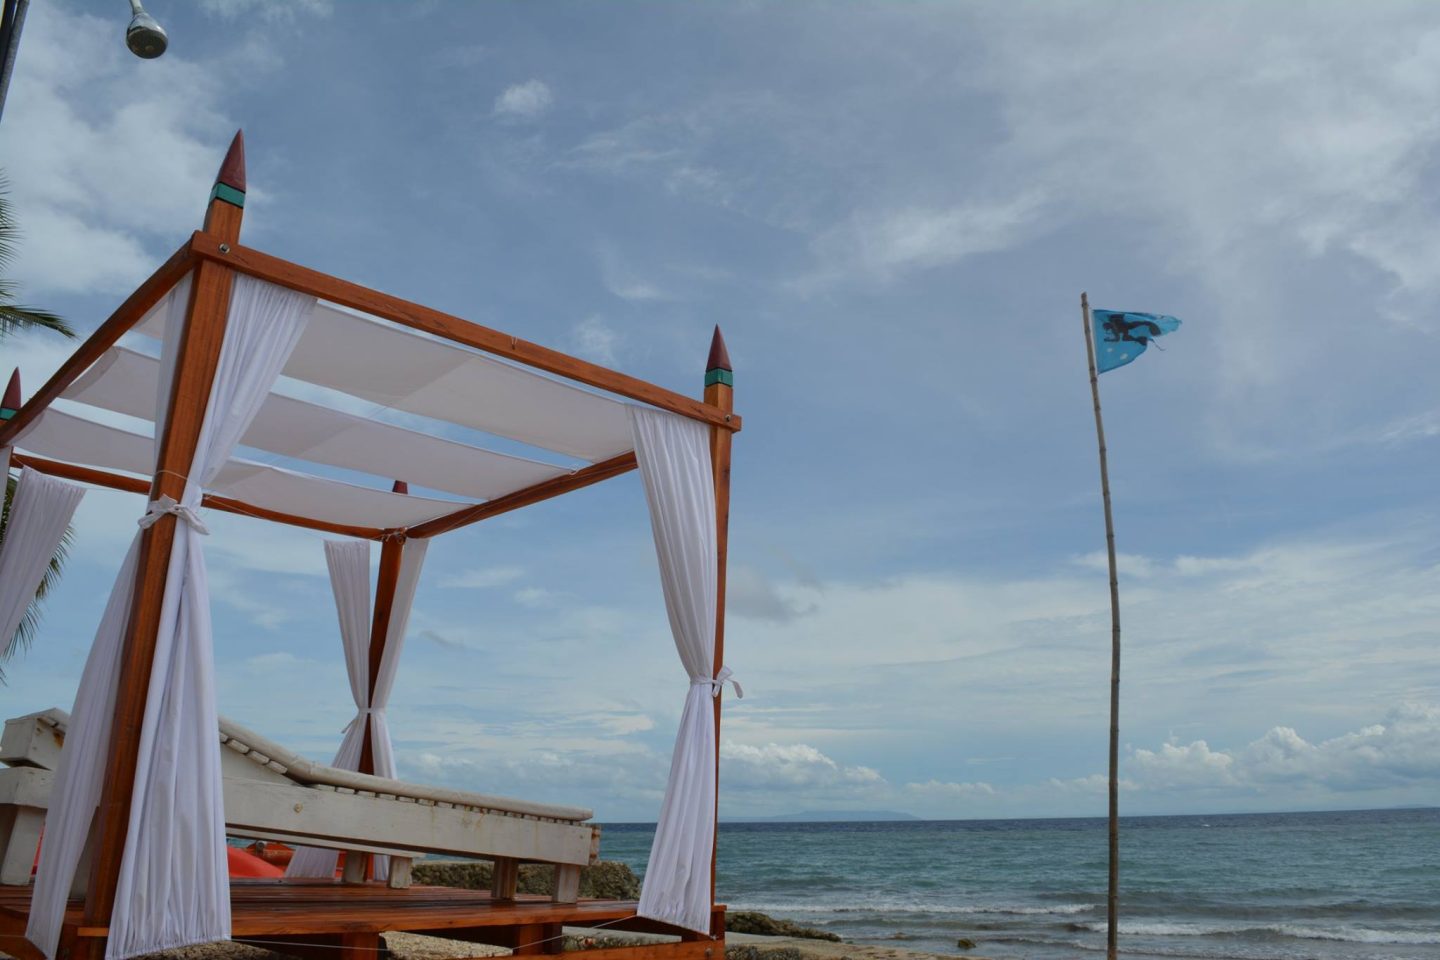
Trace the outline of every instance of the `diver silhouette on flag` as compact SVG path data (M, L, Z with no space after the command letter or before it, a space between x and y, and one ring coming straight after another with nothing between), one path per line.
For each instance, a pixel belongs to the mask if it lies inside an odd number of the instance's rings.
M1181 321L1172 316L1143 313L1094 309L1091 314L1094 327L1097 369L1101 374L1132 362L1156 339L1179 328Z

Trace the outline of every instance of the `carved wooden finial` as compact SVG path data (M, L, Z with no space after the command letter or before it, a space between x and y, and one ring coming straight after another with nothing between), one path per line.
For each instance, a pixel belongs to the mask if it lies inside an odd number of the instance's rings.
M246 177L243 131L237 131L217 174L208 205L203 229L228 243L238 243L245 203Z
M225 185L242 194L246 191L246 178L243 130L237 130L216 178L216 185Z
M17 366L13 373L4 392L3 399L0 403L0 419L7 420L13 417L22 404L20 371Z
M408 482L400 480L395 480L392 486L392 492L399 494L409 494Z
M715 326L705 376L705 385L709 386L715 383L722 383L728 386L733 386L733 375L731 363L723 336L718 325Z

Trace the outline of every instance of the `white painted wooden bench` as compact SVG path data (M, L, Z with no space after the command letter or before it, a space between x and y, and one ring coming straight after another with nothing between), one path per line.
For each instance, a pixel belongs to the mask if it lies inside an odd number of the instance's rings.
M436 853L494 860L494 896L513 900L518 867L523 861L556 865L555 901L574 902L578 897L579 870L598 858L600 827L589 823L592 811L410 783L342 770L308 760L222 716L220 735L227 833L236 836L392 856L390 886L408 886L411 858L417 854ZM0 884L27 884L68 719L63 711L53 709L6 721L0 745L0 841ZM363 863L363 856L347 856L346 865ZM358 871L351 870L345 879L359 880Z

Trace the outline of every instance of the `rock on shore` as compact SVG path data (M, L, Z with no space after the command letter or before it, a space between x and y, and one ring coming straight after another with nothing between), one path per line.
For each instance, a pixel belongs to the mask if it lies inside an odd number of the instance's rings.
M726 914L726 932L778 937L820 940L834 942L841 942L842 938L834 933L814 928L806 927L788 920L773 918L763 913L748 911L731 911Z

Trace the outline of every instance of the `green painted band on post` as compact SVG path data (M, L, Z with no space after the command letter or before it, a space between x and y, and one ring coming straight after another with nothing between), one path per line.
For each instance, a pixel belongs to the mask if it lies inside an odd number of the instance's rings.
M17 414L17 410L9 408L0 408L0 420L10 420Z
M218 199L241 208L244 208L245 193L223 183L216 183L212 191L211 199Z
M708 387L715 384L722 384L733 388L734 383L733 376L733 372L720 368L708 370L705 376L704 385Z

